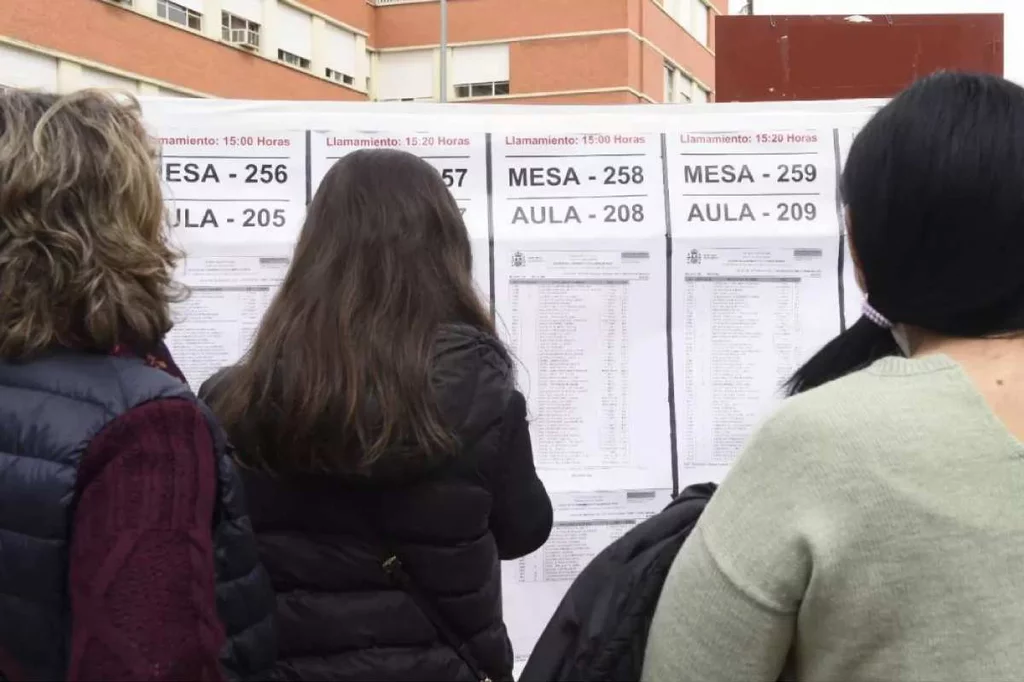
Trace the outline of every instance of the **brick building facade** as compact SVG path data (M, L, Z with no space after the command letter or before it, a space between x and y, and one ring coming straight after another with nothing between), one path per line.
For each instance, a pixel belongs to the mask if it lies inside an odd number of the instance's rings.
M66 91L89 86L116 87L147 95L315 100L436 101L440 97L439 0L0 0L0 85ZM580 104L708 101L714 94L714 23L726 10L727 0L448 0L448 100L455 101Z

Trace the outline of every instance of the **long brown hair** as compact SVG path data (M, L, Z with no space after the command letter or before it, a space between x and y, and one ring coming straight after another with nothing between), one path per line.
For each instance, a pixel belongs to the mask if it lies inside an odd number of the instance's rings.
M493 324L473 284L471 244L460 211L438 172L424 160L402 151L365 149L345 156L330 169L310 204L290 268L279 291L269 307L246 357L217 384L210 402L238 448L241 464L275 472L363 473L393 449L414 450L418 456L436 459L457 447L454 436L441 420L430 383L432 344L442 324L463 323L494 335Z
M0 93L0 348L0 359L23 360L55 346L105 351L120 343L147 346L158 343L171 327L170 304L184 293L171 280L178 254L169 246L154 145L141 123L137 103L128 96L123 103L100 91L82 91L64 96L9 90Z

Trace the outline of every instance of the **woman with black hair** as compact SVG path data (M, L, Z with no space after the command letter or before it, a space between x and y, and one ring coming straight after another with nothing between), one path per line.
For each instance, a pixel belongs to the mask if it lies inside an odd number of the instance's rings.
M942 73L917 82L879 111L855 139L841 182L857 278L866 295L863 317L798 370L789 385L792 398L756 432L676 559L660 599L648 642L644 680L765 681L777 680L908 681L1017 680L1024 669L1024 299L1024 89L998 77Z

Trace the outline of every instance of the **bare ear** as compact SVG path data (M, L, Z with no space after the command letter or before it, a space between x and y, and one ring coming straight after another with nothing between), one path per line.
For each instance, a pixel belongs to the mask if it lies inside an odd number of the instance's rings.
M844 206L844 216L845 230L847 241L847 245L850 252L853 263L855 280L862 293L866 296L868 294L859 256L855 248L851 237L852 233L852 223L851 214L848 206Z

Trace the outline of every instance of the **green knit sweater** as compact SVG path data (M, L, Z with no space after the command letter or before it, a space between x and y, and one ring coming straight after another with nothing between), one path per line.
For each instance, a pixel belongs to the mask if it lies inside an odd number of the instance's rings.
M914 359L886 358L867 369L787 401L754 435L673 564L653 620L644 668L644 682L774 682L780 678L804 681L1019 682L1024 677L1024 446L997 419L958 364L942 355Z

